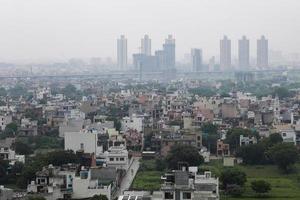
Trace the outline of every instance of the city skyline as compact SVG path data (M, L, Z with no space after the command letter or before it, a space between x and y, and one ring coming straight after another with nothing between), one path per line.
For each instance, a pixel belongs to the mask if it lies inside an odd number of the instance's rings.
M180 61L185 53L189 53L191 47L197 47L205 50L206 60L212 56L218 57L218 40L225 34L233 41L232 46L236 46L238 40L244 34L251 40L255 40L263 34L270 40L270 49L290 53L300 53L299 38L300 29L298 25L300 21L297 14L300 6L299 2L295 0L282 1L274 0L270 6L269 2L256 0L239 2L233 0L223 1L198 1L192 0L187 4L184 0L172 1L168 0L164 1L153 0L149 2L136 0L124 1L116 0L105 2L91 0L87 3L82 0L56 0L45 2L34 0L23 2L12 0L3 0L1 5L0 12L1 33L0 38L0 62L23 60L27 61L60 60L67 60L71 58L102 57L112 57L115 62L115 40L120 34L124 34L129 39L128 46L128 55L138 52L140 45L140 39L146 33L152 38L152 49L159 49L164 40L166 35L171 34L177 39L176 43L177 51L176 56ZM251 45L250 54L255 56L256 52L255 45ZM232 50L233 57L238 54L237 50ZM156 11L154 16L152 10Z

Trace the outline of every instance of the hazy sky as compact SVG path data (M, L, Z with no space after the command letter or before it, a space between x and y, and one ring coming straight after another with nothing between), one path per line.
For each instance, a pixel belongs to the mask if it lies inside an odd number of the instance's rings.
M137 52L140 45L140 39L146 32L152 39L152 52L156 49L161 48L164 39L169 34L173 34L176 39L176 48L178 59L182 58L184 53L190 52L190 48L203 48L205 60L210 56L219 54L219 40L225 33L232 40L233 54L237 53L237 41L244 33L251 39L250 43L253 56L256 43L256 39L262 34L269 38L270 48L276 50L281 50L287 53L300 52L300 0L295 0L0 0L0 61L29 60L36 61L56 59L65 60L74 57L105 57L109 56L115 59L116 55L116 39L121 34L125 34L128 39L128 54L130 58L132 53Z

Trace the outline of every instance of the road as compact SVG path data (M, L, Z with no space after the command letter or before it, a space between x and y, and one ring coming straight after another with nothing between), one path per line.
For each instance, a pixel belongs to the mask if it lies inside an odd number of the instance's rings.
M123 194L124 191L129 189L139 168L140 164L139 162L140 158L139 157L135 157L134 156L133 161L129 167L126 174L123 178L119 188L115 195L115 197L117 197Z

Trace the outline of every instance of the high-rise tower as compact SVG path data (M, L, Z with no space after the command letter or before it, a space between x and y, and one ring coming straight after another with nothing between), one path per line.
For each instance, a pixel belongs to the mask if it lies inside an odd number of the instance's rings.
M225 37L221 40L220 41L220 66L221 70L227 70L231 68L231 40L228 39L227 36L223 36Z
M117 56L118 68L121 70L125 70L127 66L127 40L124 35L121 35L119 39L117 39Z

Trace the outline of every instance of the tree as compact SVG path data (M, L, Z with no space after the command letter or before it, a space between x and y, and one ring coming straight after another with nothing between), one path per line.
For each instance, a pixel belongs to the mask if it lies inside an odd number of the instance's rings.
M211 88L204 87L206 88L194 88L189 90L189 92L196 95L210 97L215 95L216 93L216 91Z
M274 96L278 95L279 99L283 99L289 97L291 97L292 94L287 88L283 87L275 87L273 91L273 96Z
M54 152L49 152L45 157L45 162L48 164L53 164L55 166L59 166L63 164L74 163L79 163L80 161L76 155L71 151L52 151Z
M32 154L33 152L32 148L28 145L24 143L18 141L14 143L14 148L17 154L26 155Z
M276 144L284 142L283 141L283 140L282 136L278 133L273 133L275 134L271 134L268 139L269 139L269 143L271 147L272 146Z
M293 144L287 143L279 143L281 144L277 144L270 148L268 153L270 157L277 166L285 172L289 172L289 171L293 165L294 164L295 164L298 158L298 154L297 149Z
M7 92L5 88L1 87L0 90L0 96L5 97L7 94Z
M18 127L16 123L12 122L6 125L7 130L8 129L11 129L12 130L16 133L18 129Z
M263 180L255 180L251 182L251 188L257 193L261 194L269 192L271 190L271 186L270 183L267 182Z
M247 180L246 175L244 172L237 168L225 168L221 173L220 178L220 182L221 182L224 189L227 190L229 185L238 185L243 187L244 185Z
M219 139L218 131L218 127L215 125L210 123L206 123L202 125L201 129L203 133L203 137L202 142L204 146L208 148L208 150L212 153L216 153L217 140Z
M75 98L77 94L77 90L75 86L71 84L69 84L65 86L66 87L62 89L63 94L68 98L74 99Z
M243 146L237 150L237 156L242 158L243 159L243 163L252 165L257 164L262 164L266 163L265 152L265 146L261 144L249 144L251 145Z
M9 95L15 98L18 97L22 96L26 96L27 94L27 89L24 87L20 85L15 85L15 87L9 89Z
M218 126L211 123L205 123L201 126L201 130L206 133L213 134L217 134L218 128Z
M7 170L9 166L9 162L6 160L4 160L0 159L0 184L4 184L7 183Z
M203 157L199 154L198 149L194 147L189 145L174 145L171 149L166 158L166 160L168 164L169 169L177 169L178 165L178 163L183 162L189 163L187 164L190 166L198 166L204 162L204 161Z
M105 195L99 194L101 195L95 195L88 200L108 200L107 196Z
M243 194L245 190L244 187L241 186L236 184L231 184L233 185L228 185L227 188L226 193L234 197L238 197L242 195Z
M238 128L235 128L228 130L226 137L226 144L227 142L230 146L231 150L236 150L239 146L240 139L240 135L247 136L256 136L254 137L258 138L258 134L255 132L253 132L249 129Z

